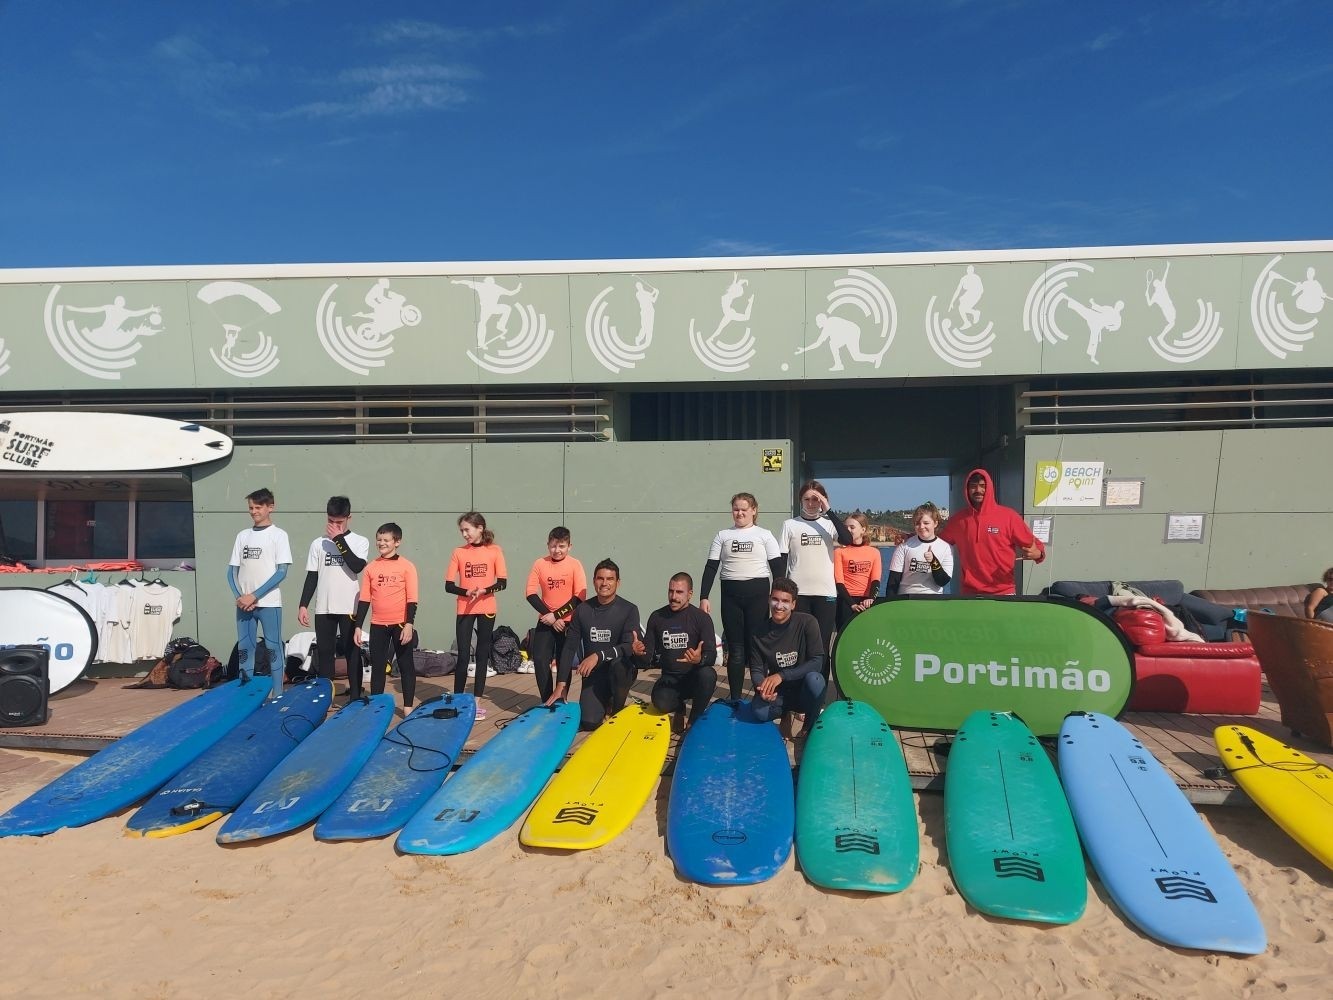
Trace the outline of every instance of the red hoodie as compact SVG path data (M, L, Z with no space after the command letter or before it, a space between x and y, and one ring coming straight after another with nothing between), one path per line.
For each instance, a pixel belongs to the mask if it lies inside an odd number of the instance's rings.
M978 475L985 480L986 492L979 510L973 508L964 491L965 503L961 511L952 514L938 532L938 537L958 548L963 570L960 588L962 595L1006 595L1015 593L1014 569L1016 561L1015 548L1031 546L1036 540L1028 526L1018 512L996 502L993 482L985 469L973 469L966 478L965 484ZM1045 547L1037 542L1040 549L1039 563L1045 559Z

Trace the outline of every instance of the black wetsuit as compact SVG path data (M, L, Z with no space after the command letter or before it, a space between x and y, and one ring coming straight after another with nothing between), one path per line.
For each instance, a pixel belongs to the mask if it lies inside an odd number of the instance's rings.
M696 606L688 605L677 612L668 605L654 611L649 617L643 641L647 649L647 663L660 668L662 672L652 691L652 703L660 712L673 713L683 708L686 700L691 701L690 720L691 724L708 708L717 684L716 661L717 651L712 619ZM685 652L701 645L701 658L699 664L681 664L679 659Z
M633 657L632 645L635 634L643 635L637 606L617 595L609 604L602 604L598 598L592 598L577 607L567 630L569 634L562 653L556 683L569 685L573 671L582 658L597 653L598 663L582 683L580 693L581 727L592 730L602 723L609 710L613 713L623 708L635 677L637 664Z

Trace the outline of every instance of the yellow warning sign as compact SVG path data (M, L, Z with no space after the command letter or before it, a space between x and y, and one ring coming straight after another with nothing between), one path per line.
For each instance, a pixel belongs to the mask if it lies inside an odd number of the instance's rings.
M767 473L781 473L783 470L783 449L764 449L762 452L762 472Z

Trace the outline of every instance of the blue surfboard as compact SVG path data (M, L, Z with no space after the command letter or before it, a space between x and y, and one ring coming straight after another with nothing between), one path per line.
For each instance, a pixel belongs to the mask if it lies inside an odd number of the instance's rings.
M311 822L333 803L365 764L394 716L394 697L382 693L349 703L278 764L245 799L219 831L217 840L222 845L279 835Z
M417 811L427 797L437 790L447 777L471 731L476 715L475 698L468 693L440 695L423 703L402 722L383 736L373 755L331 807L322 814L314 827L315 838L328 841L376 838L398 831Z
M1126 728L1100 713L1075 713L1068 716L1060 730L1058 764L1073 817L1088 856L1104 886L1124 915L1149 936L1175 947L1258 955L1266 949L1266 933L1250 898L1214 838L1163 767Z
M702 884L750 884L768 880L780 870L792 851L795 820L795 796L793 778L784 743L775 725L751 721L747 702L732 703L716 701L690 729L679 752L668 806L667 847L677 870L683 877Z
M317 679L288 688L280 698L267 702L172 778L127 821L126 833L158 839L205 827L235 809L256 786L288 754L323 723L332 699L332 682L326 679Z
M578 731L580 712L578 703L559 702L549 707L537 706L512 720L433 794L403 828L396 841L398 849L409 854L452 855L476 849L511 826L533 802L568 751Z
M151 793L259 707L271 689L266 683L236 681L205 691L142 726L92 756L0 816L0 836L48 834L65 827L79 826L104 818Z

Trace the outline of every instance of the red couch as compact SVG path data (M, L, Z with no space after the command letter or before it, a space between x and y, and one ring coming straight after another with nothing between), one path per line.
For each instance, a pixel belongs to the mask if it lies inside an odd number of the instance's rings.
M1160 614L1149 608L1120 608L1113 613L1113 619L1129 640L1135 651L1136 684L1128 710L1204 714L1253 715L1258 713L1261 700L1261 668L1253 647L1247 643L1225 642L1166 642L1165 623Z

